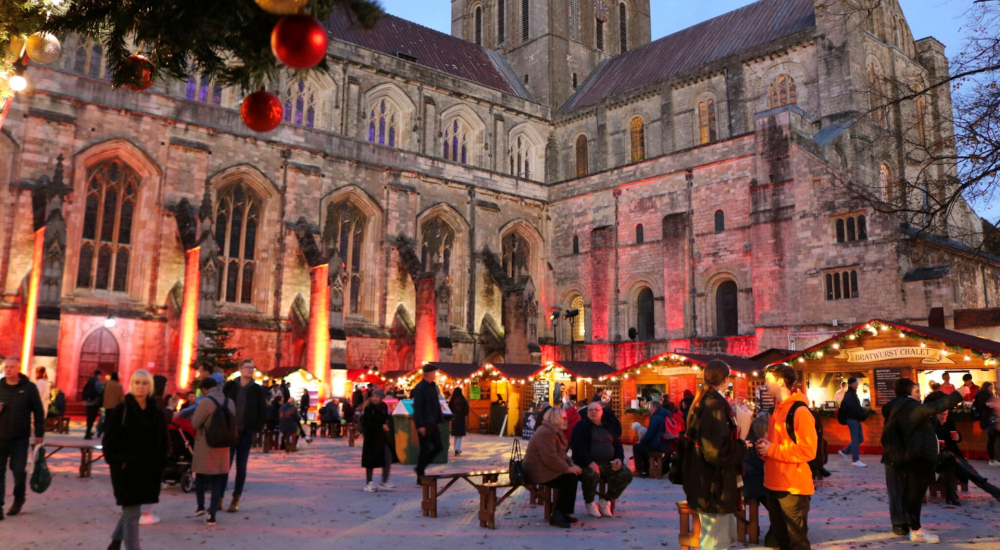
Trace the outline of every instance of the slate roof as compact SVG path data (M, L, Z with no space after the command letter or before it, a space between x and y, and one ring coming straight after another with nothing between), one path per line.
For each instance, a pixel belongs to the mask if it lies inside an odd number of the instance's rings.
M568 111L599 103L605 98L665 79L675 74L816 26L814 0L763 0L664 37L644 46L612 58L602 63L576 94L568 100L562 111Z
M354 15L344 10L335 10L325 24L331 37L408 61L509 94L531 100L531 96L506 62L498 53L466 41L388 14L383 15L372 29L367 31L362 28Z

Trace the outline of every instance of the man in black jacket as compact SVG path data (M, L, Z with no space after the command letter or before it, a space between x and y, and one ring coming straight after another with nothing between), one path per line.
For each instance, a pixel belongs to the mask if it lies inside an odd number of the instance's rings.
M854 377L850 377L848 381L848 389L841 403L841 407L844 411L851 439L851 443L844 449L838 451L841 457L854 466L863 468L867 466L859 460L859 449L864 440L863 435L862 422L867 418L867 414L861 404L857 394L857 389L860 381Z
M593 401L587 407L587 415L576 424L571 433L572 460L584 471L581 475L581 488L588 513L593 517L612 517L611 503L618 499L634 478L630 469L624 466L624 449L620 439L613 428L602 421L606 410L599 402ZM598 502L594 502L601 479L607 481L607 491Z
M912 542L938 543L939 537L921 529L920 517L923 499L933 478L938 459L938 446L933 417L938 414L953 407L962 401L961 393L955 392L946 397L927 404L921 404L919 388L910 378L900 378L895 385L895 398L883 407L882 413L886 420L882 435L883 455L893 532L898 535L909 535Z
M425 468L443 449L443 445L439 427L443 421L443 417L436 380L437 372L435 367L431 365L424 365L423 370L423 380L414 387L411 393L413 401L413 420L418 432L419 445L420 449L415 470L418 484L425 473Z
M0 383L0 521L3 517L6 472L8 463L14 479L14 501L7 514L13 517L20 512L26 498L26 472L32 417L34 417L34 433L37 445L42 445L44 440L45 415L36 385L20 372L20 360L16 357L8 357L3 362L4 381Z
M254 381L255 363L250 359L244 359L239 365L240 378L226 383L223 389L224 395L235 403L235 418L237 422L239 437L236 445L230 448L230 468L235 458L236 464L236 476L232 500L227 512L234 513L239 511L239 505L247 474L247 463L256 433L263 429L267 418L267 408L265 390ZM224 486L228 483L228 472Z
M682 466L684 490L690 507L699 514L701 525L700 547L708 549L727 548L736 535L731 528L731 516L740 507L740 501L737 480L742 473L742 463L747 450L746 443L739 439L739 432L731 405L718 389L728 384L730 369L726 363L720 360L713 360L707 364L704 371L705 387L702 397L693 406L686 421L687 427L683 443L686 447Z

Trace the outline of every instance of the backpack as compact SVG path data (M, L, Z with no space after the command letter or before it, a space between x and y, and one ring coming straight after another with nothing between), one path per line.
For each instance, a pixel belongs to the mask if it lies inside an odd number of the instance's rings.
M786 417L786 431L793 442L797 444L797 438L794 427L794 418L798 409L804 407L808 407L807 404L800 401L795 401L792 405ZM820 442L817 445L817 453L820 453ZM822 438L817 430L817 435L819 440L822 440ZM815 416L810 412L811 416L813 416L815 423L816 419ZM814 455L809 461L813 460L817 457Z
M216 408L212 415L205 433L207 443L210 447L217 448L231 447L237 444L238 440L238 433L236 420L233 413L228 410L228 397L224 398L222 406L212 397L205 396L216 404Z
M82 391L82 401L95 401L98 397L96 386L97 379L92 377L87 382L84 387Z
M837 420L840 425L847 425L847 420L846 409L842 406L838 408L837 415Z

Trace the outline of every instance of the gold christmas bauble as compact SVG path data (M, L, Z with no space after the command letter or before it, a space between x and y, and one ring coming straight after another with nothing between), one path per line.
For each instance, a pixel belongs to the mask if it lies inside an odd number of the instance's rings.
M272 14L281 15L291 15L299 13L302 8L308 3L308 0L255 0L258 5L265 11Z
M26 52L31 61L45 65L55 62L59 58L61 51L61 45L57 37L49 33L39 32L33 34L27 39Z
M7 56L13 60L20 59L24 53L25 45L25 39L18 36L12 36L9 42Z

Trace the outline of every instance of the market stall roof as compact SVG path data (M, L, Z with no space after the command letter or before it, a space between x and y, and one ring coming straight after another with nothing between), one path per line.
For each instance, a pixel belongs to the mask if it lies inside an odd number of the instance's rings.
M285 367L275 367L269 371L263 372L263 375L275 379L282 379L300 370L306 370L298 366L287 366Z
M668 352L614 372L611 376L619 376L645 367L649 364L672 358L681 358L695 366L703 367L713 360L722 360L730 366L731 371L748 375L756 371L761 371L765 368L765 364L742 356L706 353L688 353Z
M387 380L395 380L408 375L415 372L417 372L421 369L416 370L418 371L397 370L384 372L380 374Z
M771 348L749 357L750 360L759 362L766 365L786 358L796 353L796 351L787 349L777 348Z
M480 370L479 366L473 363L430 362L428 365L436 367L436 369L448 377L454 379L463 379L470 378L476 372ZM420 368L412 372L418 372L424 368Z
M525 380L535 375L545 368L545 365L531 364L520 364L496 363L491 366L500 373L504 377L511 380Z
M553 365L561 367L563 370L576 377L583 378L597 378L610 375L615 372L615 369L606 363L602 362L559 361L555 361Z
M793 354L781 360L772 362L771 364L790 362L804 355L823 350L832 343L871 326L887 326L903 332L909 332L927 338L938 340L951 345L964 348L996 358L1000 356L1000 342L982 338L945 328L922 326L876 319L872 319L851 328L831 338L800 351L793 352Z

